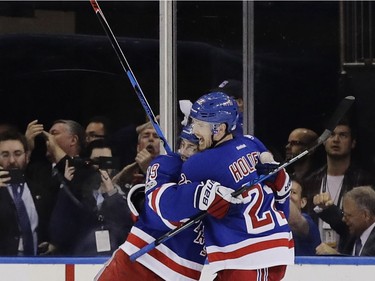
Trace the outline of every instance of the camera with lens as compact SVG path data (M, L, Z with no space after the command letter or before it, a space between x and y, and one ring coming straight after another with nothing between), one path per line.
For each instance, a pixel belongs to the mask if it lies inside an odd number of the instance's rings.
M99 169L116 169L118 165L117 160L117 159L113 157L109 157L101 156L93 159L89 158L74 157L70 159L69 160L69 166L72 166L76 168L90 168L94 166L98 166Z

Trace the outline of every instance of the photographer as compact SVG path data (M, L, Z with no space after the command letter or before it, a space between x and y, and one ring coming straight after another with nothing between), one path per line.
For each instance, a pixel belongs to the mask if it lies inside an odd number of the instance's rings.
M57 247L57 254L62 255L89 256L110 255L125 239L132 225L130 214L125 197L120 188L112 183L111 179L117 168L115 158L113 158L111 147L103 140L95 140L89 144L88 149L89 159L75 158L65 162L65 170L62 188L52 215L50 231L51 235L51 243ZM80 185L74 184L74 178L78 172L88 175Z

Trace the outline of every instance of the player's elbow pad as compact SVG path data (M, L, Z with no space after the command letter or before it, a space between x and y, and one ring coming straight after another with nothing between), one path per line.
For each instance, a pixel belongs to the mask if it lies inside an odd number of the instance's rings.
M144 198L145 188L145 184L137 184L132 187L129 192L127 196L127 200L128 206L131 212L131 216L134 223L138 220L139 215L143 208L143 201L145 201L140 199Z

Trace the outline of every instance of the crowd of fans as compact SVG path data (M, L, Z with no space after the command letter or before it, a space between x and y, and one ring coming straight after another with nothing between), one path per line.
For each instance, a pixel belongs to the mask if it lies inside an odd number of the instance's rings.
M85 128L73 120L56 120L48 130L37 120L30 121L25 132L21 132L9 124L0 124L0 256L28 256L47 255L86 256L111 255L125 240L134 222L127 198L130 189L140 183L144 183L147 170L152 160L160 154L160 140L150 121L137 127L134 133L138 138L135 147L124 147L116 134L111 132L109 119L97 115L87 123ZM358 164L353 156L357 141L357 131L348 118L343 118L320 149L300 159L287 167L292 183L288 221L294 236L296 255L375 255L375 244L371 242L375 236L375 192L373 188L375 177ZM284 160L288 161L308 148L317 140L319 134L308 128L296 128L290 132L285 149ZM227 92L241 105L241 86L238 82L229 80L221 84L217 89ZM144 199L144 192L136 195L132 204L141 210ZM121 157L125 151L133 149L136 156L126 163ZM241 118L237 127L243 128ZM241 129L235 134L242 135Z
M318 151L296 162L288 168L288 173L298 181L297 190L291 190L291 215L290 222L296 242L296 255L333 255L374 256L372 237L375 233L374 209L369 206L375 206L373 186L375 182L374 176L355 161L354 152L356 147L357 137L355 127L346 116L335 128L331 135L323 144L324 152L323 158ZM298 128L291 132L286 147L286 159L289 159L312 146L318 135L310 129ZM356 250L358 244L357 240L361 241L360 250ZM293 199L296 195L299 201ZM354 199L351 193L356 194ZM350 200L350 204L344 204Z
M150 122L137 127L134 133L138 135L135 161L122 168L116 149L116 143L108 132L109 121L104 117L95 117L89 121L85 128L73 120L56 120L48 131L36 120L31 121L24 133L9 125L2 125L0 135L0 198L2 211L0 215L0 256L28 256L45 255L88 256L109 255L124 242L133 222L126 198L131 186L144 181L146 170L152 159L160 153L160 141Z

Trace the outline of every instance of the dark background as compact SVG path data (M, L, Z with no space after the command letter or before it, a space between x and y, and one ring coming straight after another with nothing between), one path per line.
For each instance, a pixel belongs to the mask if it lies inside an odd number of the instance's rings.
M16 21L25 18L34 18L36 10L75 12L75 29L73 33L65 34L30 32L21 33L7 32L0 36L0 86L1 104L0 121L15 123L22 131L31 120L38 119L48 127L53 120L61 118L75 119L84 125L87 119L95 115L108 115L116 128L144 123L145 114L99 22L88 1L54 1L28 2L0 2L0 16L10 17ZM254 123L256 136L282 155L289 132L296 127L309 127L321 134L325 122L343 96L355 93L359 98L358 107L367 109L371 86L364 86L362 73L349 81L339 75L339 1L310 2L256 1L254 5L255 85ZM177 6L177 90L179 99L195 100L207 90L215 87L224 79L242 79L242 1L178 1ZM159 96L159 3L155 1L98 1L114 33L117 37L127 59L152 109L158 114ZM371 127L370 121L374 119L371 112L358 118L363 128ZM371 141L372 130L366 129L364 137ZM365 152L369 142L362 142L361 151ZM360 83L365 89L358 93L356 83ZM369 162L374 154L363 153ZM343 83L352 87L340 87Z

